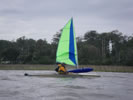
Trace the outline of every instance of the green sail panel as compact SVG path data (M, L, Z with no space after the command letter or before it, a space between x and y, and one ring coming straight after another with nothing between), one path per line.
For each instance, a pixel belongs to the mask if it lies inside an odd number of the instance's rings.
M56 62L64 63L70 65L77 66L78 62L77 61L77 51L76 42L74 30L73 25L73 19L70 19L66 25L64 27L62 31L61 36L59 41L57 50L56 55Z

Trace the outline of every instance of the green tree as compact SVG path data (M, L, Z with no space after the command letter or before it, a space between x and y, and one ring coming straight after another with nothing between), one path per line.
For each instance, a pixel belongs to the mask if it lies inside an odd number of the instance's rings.
M17 49L13 48L9 48L5 50L2 52L2 57L4 61L10 61L12 63L17 63L17 58L19 55L19 51Z

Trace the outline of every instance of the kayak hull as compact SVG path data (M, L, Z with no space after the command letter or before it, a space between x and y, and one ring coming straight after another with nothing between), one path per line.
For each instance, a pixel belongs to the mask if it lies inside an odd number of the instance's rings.
M58 74L57 72L51 71L46 72L48 71L45 72L45 71L41 73L31 73L33 72L29 73L25 73L24 76L35 77L42 77L49 78L47 77L56 78L78 78L83 77L81 78L85 77L84 78L96 77L100 77L101 76L96 73L96 72L82 73L73 73L69 72L68 74Z

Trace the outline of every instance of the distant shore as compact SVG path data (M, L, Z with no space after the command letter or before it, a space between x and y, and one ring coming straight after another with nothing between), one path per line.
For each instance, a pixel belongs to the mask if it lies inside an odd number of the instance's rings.
M53 70L58 66L54 65L42 65L36 64L32 65L28 64L0 64L0 70ZM107 72L133 72L133 66L116 66L102 65L80 65L79 68L90 67L94 69L94 71ZM67 66L68 69L73 69L74 67Z

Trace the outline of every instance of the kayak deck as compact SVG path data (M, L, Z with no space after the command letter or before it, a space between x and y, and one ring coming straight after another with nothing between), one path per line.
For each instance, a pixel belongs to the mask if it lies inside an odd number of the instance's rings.
M100 75L98 75L95 73L76 73L62 74L55 73L45 74L29 74L25 73L24 75L26 76L30 76L41 77L47 77L58 78L63 77L61 78L73 77L71 78L83 77L87 77L85 78L90 77L100 77Z

